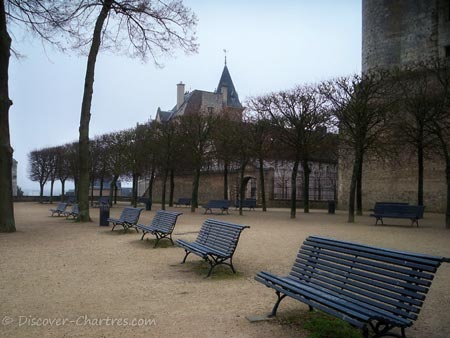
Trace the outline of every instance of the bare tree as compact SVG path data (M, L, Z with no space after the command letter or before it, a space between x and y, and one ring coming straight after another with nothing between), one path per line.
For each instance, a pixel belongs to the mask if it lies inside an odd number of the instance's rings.
M9 88L8 84L9 74L9 62L12 50L16 55L19 52L13 50L11 37L8 31L8 26L12 25L16 25L22 28L27 28L45 41L55 43L54 36L46 28L51 21L54 29L62 23L64 19L54 15L58 8L58 1L42 0L27 1L15 0L0 0L0 232L15 232L15 227L14 212L12 196L12 162L13 150L10 143L9 120L9 110L13 103L9 96Z
M383 140L388 140L389 125L387 121L388 114L395 104L389 88L392 84L390 74L385 72L375 72L370 74L350 76L323 82L320 87L321 92L329 102L339 128L340 144L341 149L351 149L354 160L353 165L349 196L348 222L354 222L355 212L355 197L358 196L358 204L361 209L362 183L362 171L365 154L370 151L383 153Z
M51 152L47 149L41 149L39 150L35 150L29 153L29 178L33 181L39 182L40 188L40 201L43 202L43 193L44 187L48 180L50 176L53 169L52 158Z
M78 199L80 211L79 220L83 222L89 221L89 204L88 199L89 191L89 127L96 60L101 46L122 50L128 55L146 60L150 55L157 64L158 55L170 53L175 48L180 47L187 52L194 52L198 49L195 40L195 36L192 31L196 24L196 18L189 9L184 6L181 0L165 1L120 0L78 0L78 1L61 3L61 17L70 12L70 18L62 27L74 39L76 48L90 46L88 54L83 96L81 108L79 134L79 176ZM93 24L94 30L90 31Z
M194 212L198 206L198 193L200 177L202 168L206 165L211 158L213 148L212 145L211 135L212 127L217 119L217 115L199 113L182 115L179 119L180 127L180 136L184 141L185 156L189 158L194 177L191 200L191 212Z
M395 129L394 133L400 145L406 145L412 147L417 156L418 174L417 201L418 205L424 205L424 159L426 151L429 147L433 148L435 138L431 132L429 127L433 120L435 83L433 85L433 73L429 71L427 66L419 65L409 66L397 71L394 75L393 79L395 88L399 89L395 91L399 96L399 114L393 115L393 126Z
M320 143L323 133L317 132L322 128L326 127L330 121L329 112L323 108L323 99L318 93L315 87L309 86L300 86L288 91L283 91L252 99L252 103L253 109L259 113L264 118L270 120L276 136L285 147L293 163L291 179L291 218L296 218L297 184L297 177L300 163L303 168L303 190L304 212L309 212L309 180L310 172L309 163L311 159L311 154Z

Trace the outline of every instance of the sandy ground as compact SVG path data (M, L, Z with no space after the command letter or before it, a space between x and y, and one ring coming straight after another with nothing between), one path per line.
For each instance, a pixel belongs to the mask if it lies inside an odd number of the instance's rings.
M0 337L263 337L308 337L298 325L281 324L277 321L250 323L245 317L249 315L264 315L270 311L275 301L275 293L252 279L257 271L266 270L281 274L288 272L300 245L309 234L321 235L373 245L450 257L450 230L443 229L443 215L427 214L419 228L410 228L408 220L392 220L397 225L373 226L373 219L367 216L359 217L357 224L347 224L345 214L329 215L322 211L315 210L306 215L299 211L297 219L290 221L288 210L248 211L242 217L232 210L229 215L206 216L200 213L192 214L185 208L177 208L185 213L180 217L173 237L194 240L203 221L207 218L216 218L252 226L243 233L233 261L238 272L235 276L225 266L217 271L212 278L204 279L208 267L196 256L191 255L185 265L180 264L184 254L183 249L166 245L153 249L154 240L141 240L134 230L125 233L98 226L98 208L91 211L92 223L81 224L61 218L49 216L48 206L31 203L19 203L15 205L17 233L0 235ZM418 320L412 328L407 329L407 337L450 338L450 264L443 264L437 273ZM307 305L287 298L280 304L279 316L307 312ZM139 223L149 223L154 215L154 211L143 211ZM124 204L111 209L112 216L118 216Z

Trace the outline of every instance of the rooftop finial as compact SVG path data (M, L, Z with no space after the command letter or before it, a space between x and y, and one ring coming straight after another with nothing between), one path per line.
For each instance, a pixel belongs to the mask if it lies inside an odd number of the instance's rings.
M227 61L226 56L227 50L225 49L223 49L223 51L225 55L225 63L224 61L226 67L227 64Z

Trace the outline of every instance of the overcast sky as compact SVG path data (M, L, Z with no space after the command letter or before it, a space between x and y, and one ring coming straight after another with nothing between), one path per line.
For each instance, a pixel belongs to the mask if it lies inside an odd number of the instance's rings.
M157 108L170 109L176 104L176 84L182 81L186 84L186 91L196 89L213 91L219 80L224 64L224 48L227 52L227 64L236 89L242 103L247 97L290 88L298 84L311 83L338 76L359 72L361 67L361 0L355 0L261 0L184 0L185 5L191 8L198 17L197 35L200 46L198 54L188 56L179 50L172 58L159 59L165 68L156 68L152 62L145 64L137 60L115 55L111 52L101 52L97 60L90 130L90 137L135 126L137 122L144 122L155 116ZM21 39L17 34L14 47L24 58L12 58L10 65L10 96L14 103L10 110L10 128L14 157L18 162L18 185L27 193L38 190L39 184L28 179L28 152L48 146L54 146L77 140L84 78L87 58L76 53L63 54L30 38ZM60 190L57 182L55 189Z

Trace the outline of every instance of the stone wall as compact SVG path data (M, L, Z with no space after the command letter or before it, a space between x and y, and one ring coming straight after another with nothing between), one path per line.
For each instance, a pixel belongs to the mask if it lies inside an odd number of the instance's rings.
M402 202L407 202L411 204L417 204L418 173L416 156L412 154L405 154L395 160L375 160L374 157L366 159L363 168L363 184L362 189L363 209L368 210L374 206L375 202L387 201ZM425 159L424 172L424 204L426 207L426 211L439 212L444 212L446 205L446 194L445 167L443 162L439 158L435 157ZM348 209L349 190L352 168L352 158L348 156L340 156L339 161L339 186L338 193L339 209Z

